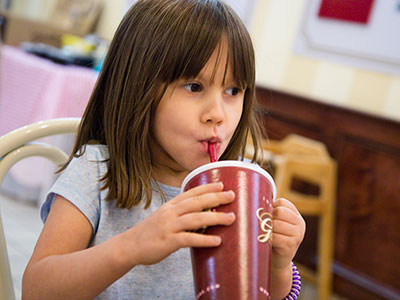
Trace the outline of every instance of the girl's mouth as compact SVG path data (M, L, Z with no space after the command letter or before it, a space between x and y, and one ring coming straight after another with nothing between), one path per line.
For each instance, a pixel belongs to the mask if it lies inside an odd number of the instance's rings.
M214 149L217 154L220 152L221 146L221 141L218 139L207 139L209 140L204 140L200 141L201 145L201 147L202 151L208 154L209 152L209 145L212 144L212 147L216 148Z

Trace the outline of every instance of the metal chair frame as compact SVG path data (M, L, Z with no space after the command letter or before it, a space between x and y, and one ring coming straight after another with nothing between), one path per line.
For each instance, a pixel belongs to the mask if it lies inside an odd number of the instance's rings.
M80 118L61 118L37 122L20 128L0 137L0 187L5 176L11 167L19 161L27 157L36 156L44 157L58 165L66 162L69 156L58 147L47 144L33 141L41 138L55 135L75 133L80 125ZM15 300L14 290L7 250L3 225L0 212L0 299L9 300Z

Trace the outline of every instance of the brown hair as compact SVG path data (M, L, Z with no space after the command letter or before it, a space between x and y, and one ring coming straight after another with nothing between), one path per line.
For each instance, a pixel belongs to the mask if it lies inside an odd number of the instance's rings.
M254 52L251 40L247 31L240 19L229 6L218 0L139 0L126 14L116 32L111 44L97 83L83 116L71 156L64 169L72 159L84 153L86 144L94 143L107 145L109 153L108 170L103 179L103 189L108 189L106 200L116 200L116 207L129 208L140 203L145 195L147 208L150 204L152 193L151 185L153 160L150 149L151 129L152 118L162 96L169 84L181 78L193 78L198 75L221 40L222 36L226 36L229 49L228 57L237 83L246 88L243 112L238 126L221 160L243 158L247 138L250 133L256 150L260 147L260 129L253 110L255 103L255 69ZM258 156L256 151L253 160Z

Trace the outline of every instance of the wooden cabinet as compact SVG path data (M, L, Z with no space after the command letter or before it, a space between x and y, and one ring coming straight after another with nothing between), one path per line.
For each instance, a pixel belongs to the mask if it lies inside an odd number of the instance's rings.
M322 142L327 145L330 155L338 162L338 181L336 219L334 279L335 292L350 299L400 299L400 123L341 108L276 91L258 88L257 95L262 112L265 129L270 139L281 139L290 133L296 133ZM315 267L316 259L316 218L306 218L307 234L296 259L308 266Z

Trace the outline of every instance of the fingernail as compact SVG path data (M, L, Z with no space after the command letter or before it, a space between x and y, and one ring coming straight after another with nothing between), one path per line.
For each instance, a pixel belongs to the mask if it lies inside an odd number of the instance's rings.
M228 195L234 195L234 192L231 190L227 191L225 191L225 194Z
M235 214L232 212L228 213L227 214L227 215L230 219L235 218Z
M217 187L222 187L222 182L213 182L212 184L216 186Z

